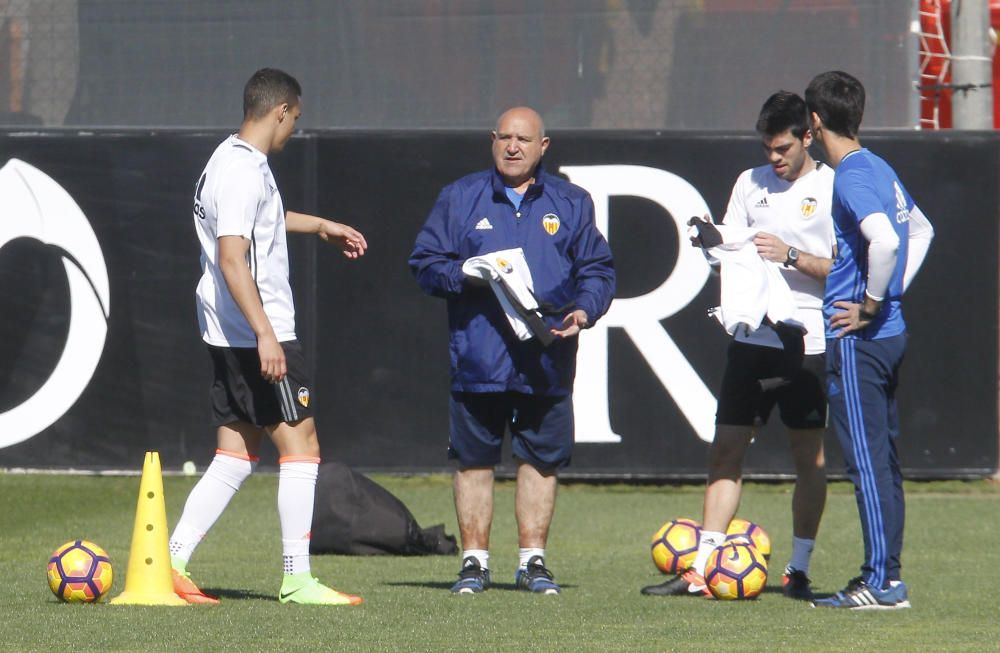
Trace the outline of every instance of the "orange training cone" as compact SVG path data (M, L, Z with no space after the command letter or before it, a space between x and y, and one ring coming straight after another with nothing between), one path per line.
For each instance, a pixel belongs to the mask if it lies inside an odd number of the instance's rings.
M147 452L145 456L124 592L112 600L110 604L162 605L177 606L189 604L174 593L169 554L165 505L160 460L157 452Z

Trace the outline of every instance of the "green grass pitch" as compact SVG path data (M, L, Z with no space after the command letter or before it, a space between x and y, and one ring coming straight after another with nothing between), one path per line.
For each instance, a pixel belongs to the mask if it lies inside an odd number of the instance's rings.
M668 518L700 515L702 487L567 484L561 488L547 559L565 593L555 598L512 591L517 545L513 521L513 485L499 483L491 555L495 587L481 596L452 596L448 591L459 567L459 557L313 557L313 571L323 582L363 596L367 603L357 608L285 606L275 600L281 574L275 475L252 476L197 552L189 567L199 584L224 596L222 606L177 608L62 604L48 590L44 572L49 553L66 540L85 537L106 548L115 564L114 596L123 590L139 483L139 477L0 474L0 650L7 651L704 651L887 651L923 652L1000 650L997 592L1000 587L1000 549L997 545L1000 487L984 482L908 483L904 577L910 588L913 609L888 612L845 612L813 609L780 596L780 573L790 553L790 485L748 483L740 515L764 526L774 546L768 588L758 601L735 602L640 596L639 587L663 579L651 562L648 543L653 532ZM833 483L810 574L819 593L835 592L857 571L862 548L852 489L844 483ZM409 506L423 526L444 521L449 532L456 532L449 478L436 476L411 478L375 477ZM195 478L168 476L164 479L168 521L172 528Z

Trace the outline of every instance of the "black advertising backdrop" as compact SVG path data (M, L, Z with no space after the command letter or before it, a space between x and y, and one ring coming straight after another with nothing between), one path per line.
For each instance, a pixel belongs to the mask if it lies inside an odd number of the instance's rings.
M415 472L446 469L448 359L444 302L420 294L405 264L414 238L441 187L464 174L490 165L488 137L470 132L314 132L297 137L272 162L287 208L319 213L357 226L366 234L371 251L355 263L315 240L290 238L299 335L315 363L315 402L324 456L366 469ZM207 406L208 362L198 335L192 294L198 278L198 247L190 216L194 180L224 132L0 133L0 165L15 157L39 168L64 187L82 208L100 242L110 279L111 317L101 362L79 400L59 420L33 437L0 449L0 467L115 469L140 467L144 450L159 450L167 470L191 459L202 466L215 448ZM965 477L991 474L997 468L998 174L998 137L993 133L953 135L900 132L865 133L865 144L891 161L938 233L928 260L907 297L905 309L911 338L899 393L902 432L899 447L905 471L912 477ZM607 329L607 413L620 442L579 442L569 473L594 476L701 477L706 447L677 404L688 400L674 382L661 382L650 359L658 355L642 348L624 328ZM0 416L28 398L45 382L60 356L68 328L69 290L58 256L23 237L4 245L0 257ZM545 163L550 170L596 166L646 166L684 178L700 193L714 216L722 216L735 176L762 159L756 138L741 133L556 132ZM608 233L619 275L618 299L641 297L664 283L676 264L682 242L666 208L647 198L608 193ZM717 303L718 281L711 275L691 300L659 323L712 394L720 381L726 337L704 311ZM751 449L746 468L752 475L771 476L791 473L784 434L772 423ZM831 472L840 471L839 447L828 437ZM19 219L6 210L1 220Z

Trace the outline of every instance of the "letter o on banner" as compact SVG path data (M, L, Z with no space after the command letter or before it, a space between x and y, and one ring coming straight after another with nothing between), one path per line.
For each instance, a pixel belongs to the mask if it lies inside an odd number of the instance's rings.
M0 170L0 194L3 214L0 218L0 248L16 238L31 238L60 249L70 291L70 315L67 339L56 366L47 380L33 395L20 404L0 414L0 448L8 447L33 437L60 419L74 404L89 384L103 352L110 314L110 294L107 268L98 240L85 215L69 194L56 182L43 172L20 160L12 159Z

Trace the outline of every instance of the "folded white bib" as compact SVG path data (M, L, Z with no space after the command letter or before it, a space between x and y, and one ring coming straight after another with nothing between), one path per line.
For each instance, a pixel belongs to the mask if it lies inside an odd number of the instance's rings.
M713 312L729 334L733 335L740 324L744 324L752 331L758 330L766 315L775 325L779 322L802 326L795 318L796 306L791 290L779 271L778 264L764 259L758 254L752 240L760 230L748 227L716 225L724 241L719 245L706 250L713 263L720 262L721 291L720 306ZM689 235L697 235L697 230L692 226L689 231Z
M493 291L501 305L513 330L519 340L526 341L536 336L545 346L554 339L541 317L538 303L533 293L533 283L530 270L521 248L514 248L472 257L465 261L462 267L463 272L466 276L488 280Z

